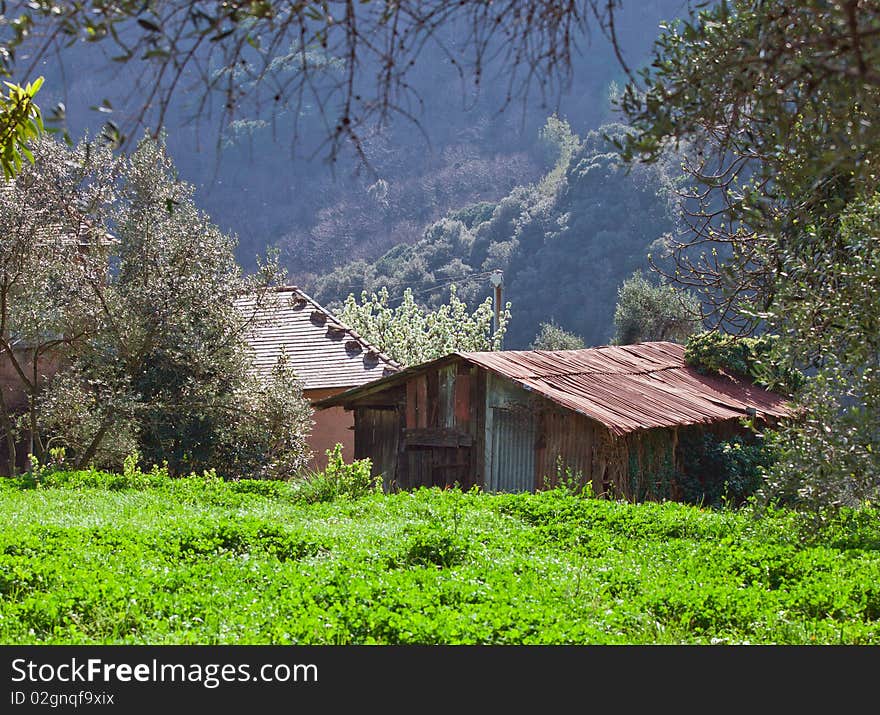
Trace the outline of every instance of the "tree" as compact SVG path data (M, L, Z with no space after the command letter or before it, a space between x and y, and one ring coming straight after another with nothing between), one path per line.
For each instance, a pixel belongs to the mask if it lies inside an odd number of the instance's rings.
M313 104L327 127L331 157L347 139L359 150L364 132L396 114L412 118L412 108L418 101L406 79L425 45L434 40L462 76L478 86L491 61L501 61L507 83L505 104L536 89L547 97L567 81L573 53L593 20L608 35L614 37L614 11L620 0L583 0L576 2L517 0L500 5L474 0L453 3L410 0L329 3L317 0L296 3L268 0L215 3L180 0L147 3L131 2L39 0L17 5L15 15L3 11L0 20L5 51L0 58L0 70L8 74L26 58L25 77L46 56L80 40L102 48L118 64L142 63L136 78L146 98L135 113L137 122L150 121L155 134L162 128L172 96L182 91L201 95L199 110L207 109L216 93L222 101L222 128L243 113L256 115L267 106L278 113L288 107L294 136L302 108ZM114 124L109 128L116 140L126 133ZM445 41L444 28L455 32L455 41Z
M24 168L0 199L6 203L2 217L15 241L3 242L2 321L0 348L13 365L28 398L27 429L33 440L32 455L43 462L50 447L63 447L70 464L118 466L127 451L136 450L147 463L166 463L172 475L214 468L226 476L291 476L309 457L305 442L312 412L289 368L279 365L272 378L259 384L252 375L246 332L253 317L238 310L235 299L245 292L257 291L257 309L275 273L271 264L254 276L244 276L234 257L235 239L222 233L193 203L193 187L179 180L163 144L146 137L129 158L117 159L105 148L84 143L74 151L46 138L35 147L35 166ZM4 405L3 424L8 445L23 432L15 429L13 406ZM51 365L44 359L52 351Z
M101 363L110 367L123 366L124 385L132 390L137 403L133 416L140 453L148 463L167 462L172 475L215 468L222 473L240 475L248 470L278 472L255 456L261 441L250 438L254 426L267 422L279 430L304 428L302 417L283 425L272 416L277 407L277 384L264 386L266 400L246 398L257 387L249 378L249 355L244 335L248 317L240 313L234 302L241 294L260 289L260 276L245 277L234 258L235 239L222 233L194 204L192 186L179 180L162 143L145 137L125 163L120 203L113 217L119 244L117 271L102 306L107 327ZM294 390L288 374L282 370L273 379L292 388L288 399L306 405L300 390ZM271 440L280 435L280 445L301 455L305 447L275 431L264 432ZM267 460L290 462L290 455L261 454ZM246 434L250 437L232 451L229 445ZM310 414L302 405L297 412ZM221 458L234 453L234 460Z
M340 313L340 319L363 337L402 365L413 365L458 351L483 351L500 349L507 323L510 318L510 303L501 311L499 325L493 328L494 314L492 301L489 297L470 314L466 304L457 297L455 286L451 286L449 302L432 311L417 304L410 289L406 289L398 306L393 307L387 288L383 288L377 293L362 293L360 304L350 293Z
M43 131L42 112L33 100L43 83L43 77L39 77L32 82L22 86L6 81L7 95L0 94L0 162L5 178L10 179L21 167L23 158L33 162L33 155L28 147L28 143L39 138Z
M534 350L564 350L583 349L585 346L584 340L578 336L570 332L566 331L559 325L554 320L540 324L538 333L529 347Z
M637 271L622 283L618 292L618 301L614 315L615 334L613 341L618 344L629 344L648 341L670 341L683 343L700 328L699 306L692 296L669 285L658 285L649 281L641 271Z
M657 41L652 65L628 86L621 104L637 132L619 143L626 159L653 161L670 145L686 144L689 158L684 164L694 185L689 193L691 231L673 245L674 279L699 291L715 322L742 335L760 329L779 334L786 359L815 372L801 396L807 422L784 429L780 437L790 458L780 460L767 489L778 486L786 498L815 505L857 501L880 490L880 473L871 455L877 443L875 388L878 330L874 311L861 300L875 300L880 279L875 271L877 162L880 157L880 44L877 33L880 11L876 3L763 0L739 0L719 3L666 30Z
M562 181L568 168L572 158L582 146L580 137L575 134L567 121L553 114L547 120L539 133L539 143L546 157L546 162L551 168L548 174L542 179L541 186L545 191L553 193Z
M685 170L694 183L689 194L692 229L672 251L678 259L677 279L702 290L719 323L728 319L747 332L767 316L780 285L789 282L788 261L827 253L843 266L847 260L830 239L841 211L854 196L870 197L876 182L871 160L880 140L876 104L880 83L873 74L880 60L880 45L874 40L880 11L875 5L855 2L824 3L813 0L794 2L725 1L665 30L655 44L654 61L627 89L621 104L636 131L618 142L628 160L656 161L670 145L684 143L688 148ZM802 275L802 279L821 283L823 275ZM816 231L803 230L814 223Z
M47 452L38 427L39 402L51 375L59 368L60 354L76 352L100 331L101 307L90 287L104 279L110 246L103 223L108 207L115 201L117 164L106 149L82 143L71 150L45 138L31 145L29 152L35 162L21 165L17 176L0 184L0 337L0 361L11 380L10 391L0 390L0 428L4 434L9 472L15 473L18 442L27 436L32 454L42 460ZM26 404L13 404L14 395L22 395Z
M768 475L767 492L813 508L831 504L859 504L880 499L880 366L880 193L870 199L851 201L839 220L839 249L853 257L843 267L829 254L800 267L800 272L815 271L828 277L823 284L813 287L801 280L784 287L780 295L788 308L787 322L793 329L785 341L789 354L802 362L811 355L814 377L805 384L800 403L806 408L804 419L778 434L774 442L781 456ZM806 341L801 337L804 325L822 325Z

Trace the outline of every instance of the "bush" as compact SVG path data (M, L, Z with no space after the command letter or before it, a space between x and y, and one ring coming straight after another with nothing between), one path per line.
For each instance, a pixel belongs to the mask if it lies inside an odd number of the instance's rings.
M541 488L543 491L555 489L564 494L576 496L587 499L595 498L592 482L584 477L583 473L578 470L573 470L571 466L565 464L561 456L557 456L555 479L551 479L548 475L544 475Z
M539 330L529 348L535 350L572 350L585 348L584 340L579 336L565 330L553 320L549 322L542 322L539 326Z
M225 476L253 479L288 480L301 473L311 456L307 440L313 425L313 411L308 400L302 395L302 384L290 364L289 358L283 351L270 374L265 376L249 375L238 391L236 415L228 419L216 458L216 469Z
M332 450L327 450L328 462L327 466L323 471L313 473L304 477L296 483L295 497L307 503L325 502L339 499L357 499L370 494L382 491L381 477L373 477L371 460L363 459L346 464L342 456L342 445L337 443Z
M777 350L778 337L767 334L753 338L744 337L739 338L716 331L704 331L689 338L686 345L685 356L686 363L704 373L726 371L748 378L771 390L781 390L787 393L793 393L805 383L805 377L800 371L784 362Z
M775 461L775 452L758 435L753 442L746 442L742 437L736 436L728 440L721 440L712 434L682 436L680 447L682 454L682 471L676 478L686 502L711 506L719 506L723 504L739 505L758 490L762 483L764 470L770 467Z
M622 282L618 292L618 300L614 315L615 334L613 341L617 344L628 344L650 341L666 341L683 342L700 327L700 312L698 303L690 293L677 289L671 285L658 285L653 283L639 270Z
M403 562L408 566L432 566L448 568L461 563L467 552L466 543L453 531L441 526L423 524L406 530L406 538L403 551Z

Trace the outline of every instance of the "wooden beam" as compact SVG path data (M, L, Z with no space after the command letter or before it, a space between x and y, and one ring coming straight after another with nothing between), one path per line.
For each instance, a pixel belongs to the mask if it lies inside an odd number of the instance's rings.
M468 447L472 445L472 438L470 434L456 430L448 429L424 428L406 429L404 436L407 447L413 446L424 447Z

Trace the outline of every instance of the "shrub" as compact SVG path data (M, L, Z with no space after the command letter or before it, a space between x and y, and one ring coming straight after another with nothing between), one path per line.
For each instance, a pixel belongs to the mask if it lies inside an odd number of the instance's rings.
M791 393L802 387L806 379L799 370L785 363L777 351L778 337L767 334L753 338L743 337L739 338L716 331L705 331L688 338L685 354L685 362L703 373L725 371L751 379L766 387Z
M337 443L332 450L327 450L328 464L324 470L307 475L297 482L295 494L297 498L307 503L331 501L342 498L351 500L382 491L381 477L373 477L371 460L367 459L357 460L347 465L342 456L342 445Z
M680 445L682 456L682 469L676 479L682 490L684 500L690 503L717 506L724 504L740 505L759 489L763 479L763 470L769 468L775 461L775 451L759 436L755 436L755 441L747 442L742 437L736 436L728 440L722 440L708 433L683 436Z
M565 464L562 457L558 456L556 462L556 470L555 481L546 475L543 477L542 490L548 490L555 489L562 493L587 498L594 498L593 486L591 481L585 478L582 471L573 470L571 466Z
M639 270L622 282L618 292L618 300L614 315L615 336L613 341L618 344L629 344L648 341L668 341L683 342L700 327L699 308L697 301L691 294L669 285L655 285Z
M540 323L538 332L529 347L534 350L566 350L583 349L585 346L584 340L579 336L565 330L559 325L552 320L549 322L544 322Z
M461 563L467 552L466 545L456 533L445 527L424 524L406 529L406 538L403 551L403 561L406 565L427 566L434 566L447 568Z

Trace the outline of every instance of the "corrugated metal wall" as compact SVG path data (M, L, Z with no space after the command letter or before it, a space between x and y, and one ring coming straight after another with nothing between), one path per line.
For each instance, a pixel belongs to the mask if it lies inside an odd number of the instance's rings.
M492 464L489 489L493 491L509 492L534 491L535 485L535 453L536 427L533 415L524 412L494 406L493 410L492 453Z
M489 374L487 379L486 408L486 459L487 490L508 492L535 491L535 471L536 425L535 412L528 393L506 379Z

